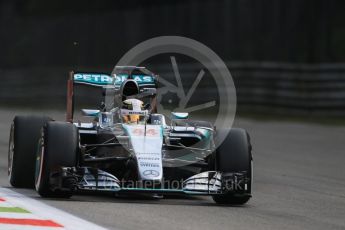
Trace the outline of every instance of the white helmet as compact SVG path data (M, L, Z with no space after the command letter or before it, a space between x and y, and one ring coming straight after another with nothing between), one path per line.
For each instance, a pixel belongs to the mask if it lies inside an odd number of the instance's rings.
M124 101L121 109L121 117L123 122L129 124L143 124L145 123L145 119L148 113L148 111L143 109L143 103L141 100L135 99L128 99Z

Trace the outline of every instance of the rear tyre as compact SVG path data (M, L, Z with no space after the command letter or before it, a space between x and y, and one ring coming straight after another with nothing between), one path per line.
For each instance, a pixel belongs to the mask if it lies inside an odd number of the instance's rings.
M51 174L58 171L62 167L75 167L77 164L77 157L79 141L77 127L70 123L62 122L48 122L45 126L43 130L38 149L37 154L36 166L35 183L36 191L43 197L57 197L68 198L72 196L72 188L63 189L53 187L50 181Z
M40 137L40 131L46 122L52 120L48 117L40 116L16 116L13 121L11 126L9 142L8 155L8 175L10 184L14 187L33 188L35 184L35 172L36 156L37 144Z
M219 171L223 173L247 172L246 176L249 180L246 191L232 191L222 195L214 195L213 198L214 201L219 204L240 205L247 203L251 197L252 177L252 159L250 139L248 133L243 129L236 128L232 128L225 139L219 147L217 148L215 160L216 166L216 171ZM220 130L216 132L225 132L225 130Z

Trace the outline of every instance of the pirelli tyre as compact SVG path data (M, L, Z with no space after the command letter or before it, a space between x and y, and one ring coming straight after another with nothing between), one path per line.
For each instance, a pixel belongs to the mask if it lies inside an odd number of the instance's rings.
M33 188L35 179L35 168L37 145L38 141L40 137L41 129L45 123L51 120L49 117L41 116L16 116L13 120L10 131L8 154L8 172L9 180L10 184L14 187Z
M222 172L223 176L222 183L224 187L226 176L232 180L231 189L227 188L225 194L213 196L213 200L218 204L239 205L247 203L251 197L252 177L252 154L251 152L252 148L249 135L244 129L236 128L232 128L224 140L217 149L215 158L215 166L216 170ZM226 131L224 130L219 130L218 133Z
M36 164L35 184L36 190L42 197L62 197L67 198L72 196L73 188L68 185L57 187L52 186L51 179L52 175L58 172L61 167L75 167L77 164L77 158L79 142L78 132L77 127L70 123L64 122L48 122L43 128L37 153Z

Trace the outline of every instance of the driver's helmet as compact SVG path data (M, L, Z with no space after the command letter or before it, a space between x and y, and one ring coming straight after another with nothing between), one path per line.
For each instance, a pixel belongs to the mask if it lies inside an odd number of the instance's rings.
M121 109L121 117L123 122L129 124L144 124L145 122L145 118L147 114L147 110L144 110L142 101L137 99L128 99L124 101Z

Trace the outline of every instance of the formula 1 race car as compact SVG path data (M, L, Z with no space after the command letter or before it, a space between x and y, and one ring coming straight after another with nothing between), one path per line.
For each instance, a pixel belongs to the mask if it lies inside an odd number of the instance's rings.
M171 112L171 118L157 112L156 99L158 77L143 67L115 67L115 72L111 75L92 73L71 73L68 81L66 121L55 121L48 117L34 116L16 116L11 126L8 159L9 182L15 187L34 187L42 197L69 197L79 191L113 192L118 194L137 193L149 193L161 197L166 194L209 195L219 204L245 204L251 197L253 167L250 141L248 133L244 129L234 128L227 130L213 127L209 122L188 120L188 113ZM103 97L111 96L107 103L101 103L100 109L82 109L83 115L90 118L91 122L74 121L74 89L79 83L102 88L108 92ZM217 136L226 135L220 144Z

